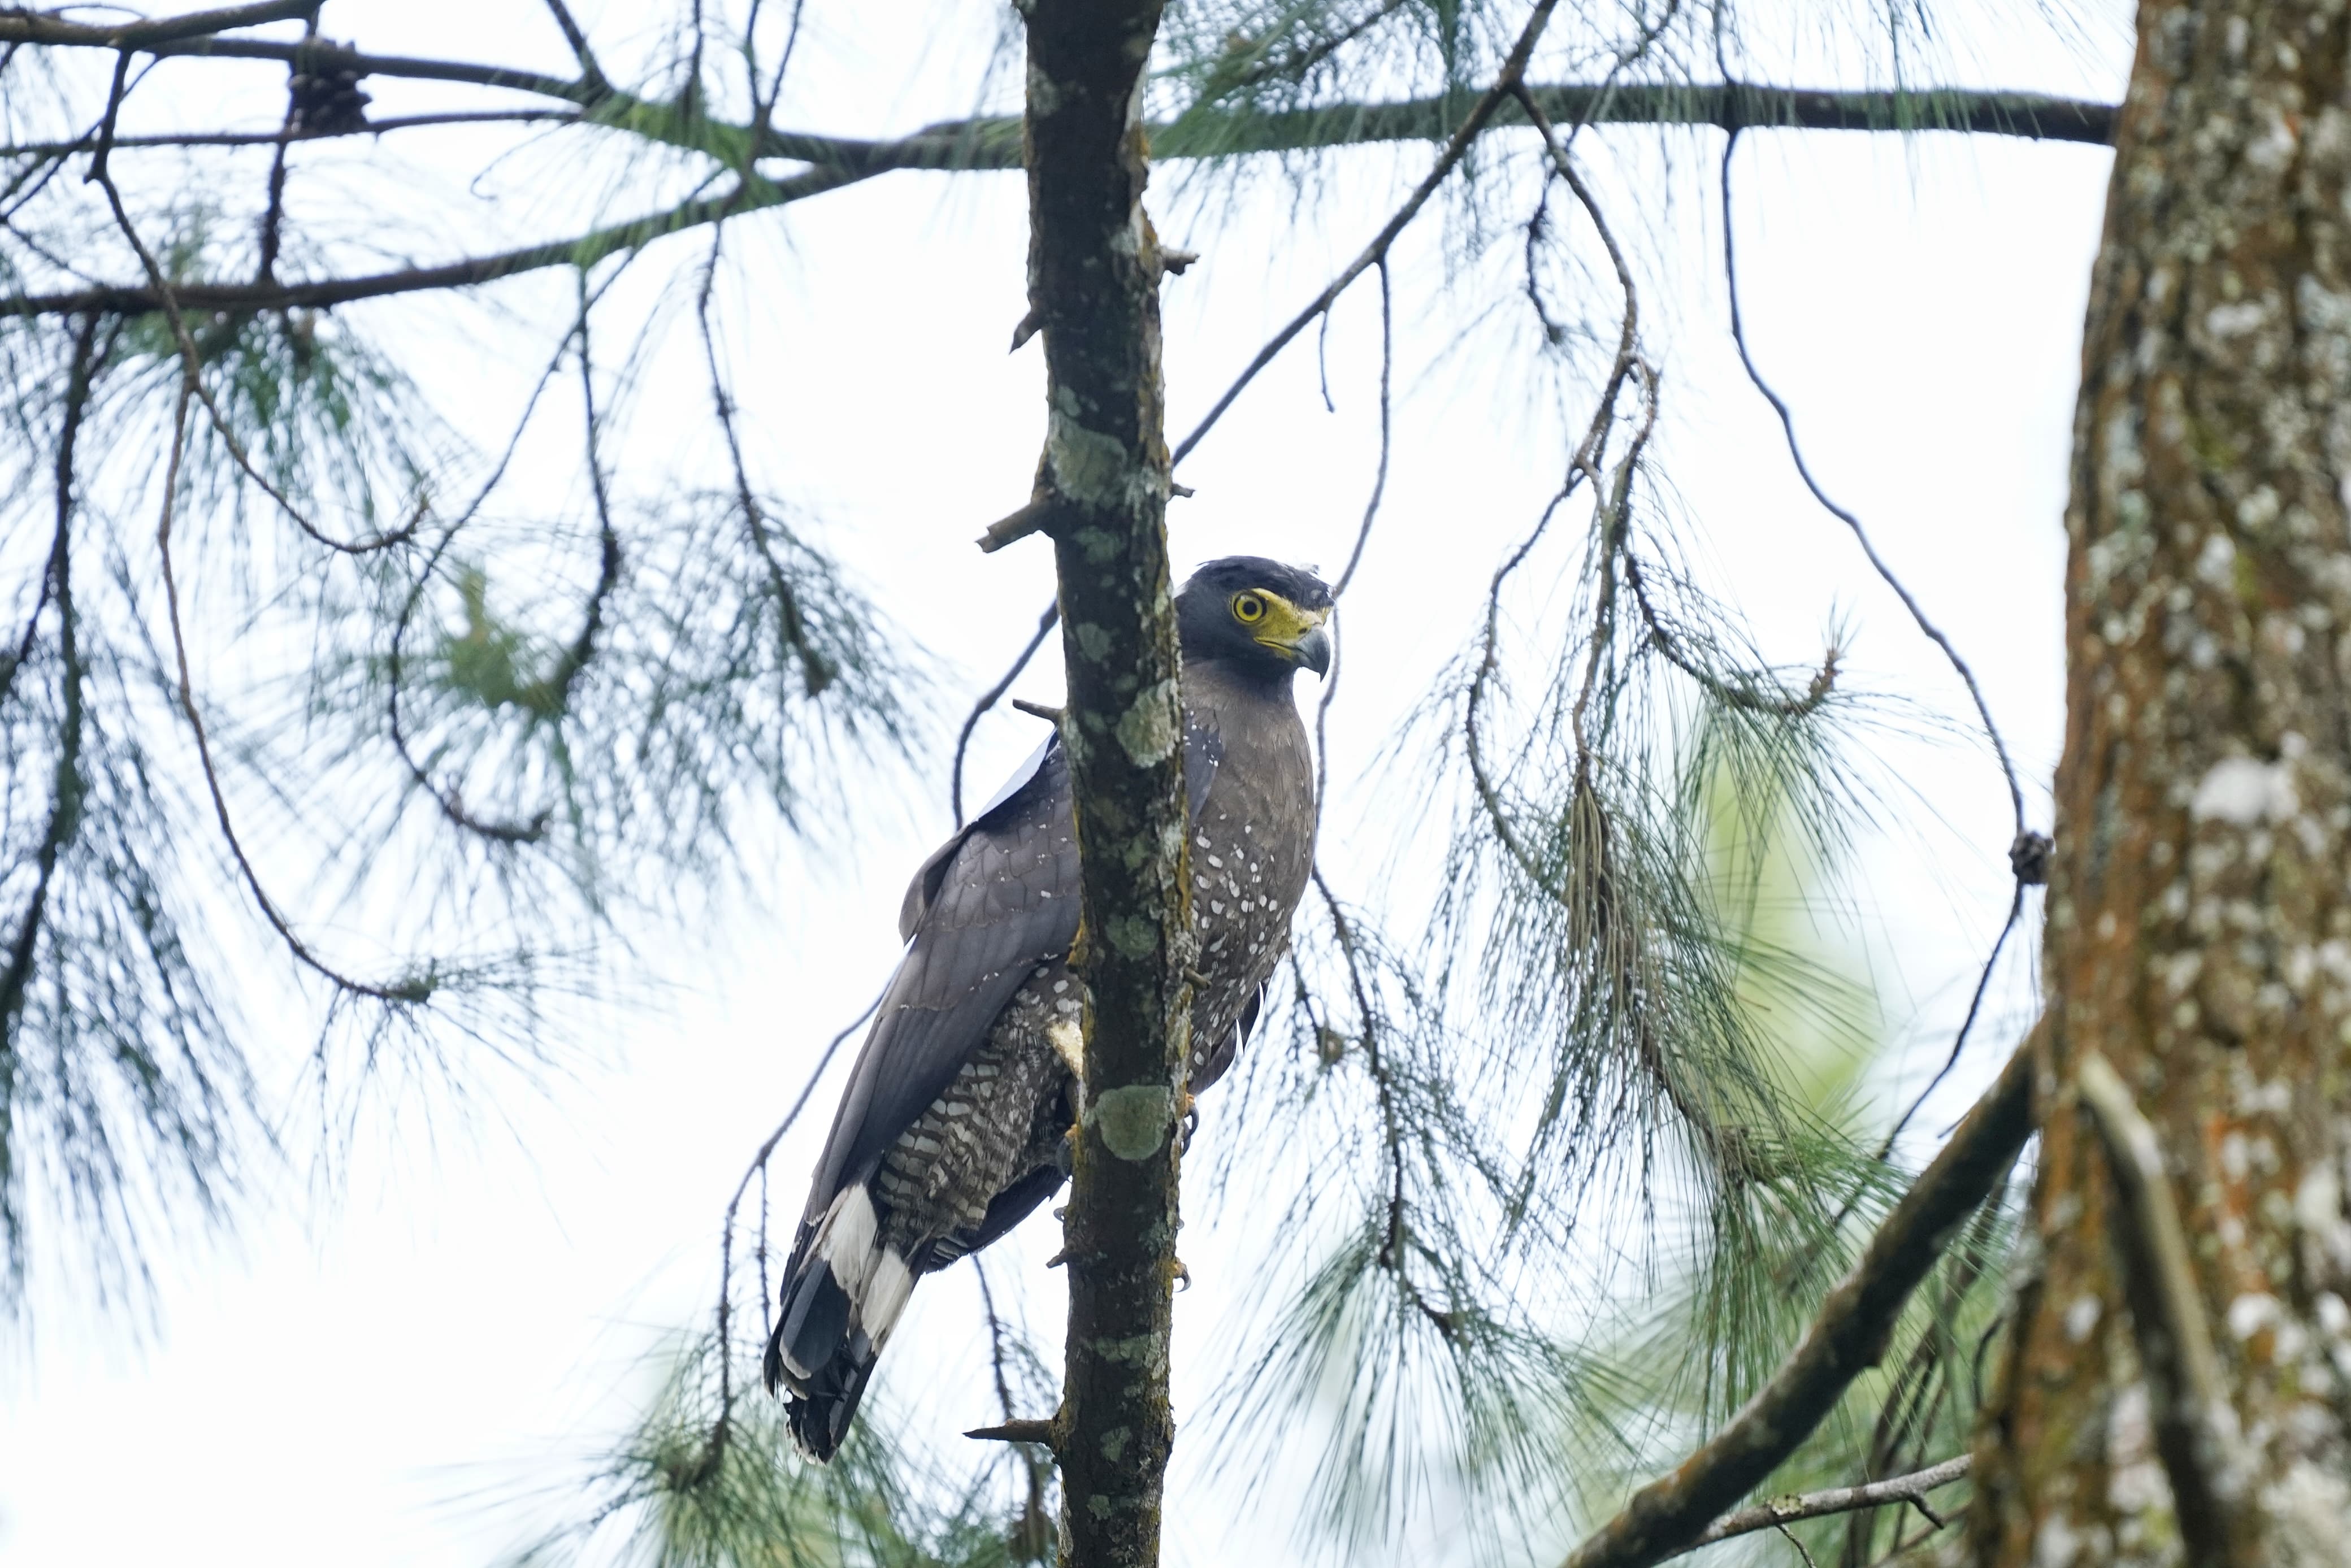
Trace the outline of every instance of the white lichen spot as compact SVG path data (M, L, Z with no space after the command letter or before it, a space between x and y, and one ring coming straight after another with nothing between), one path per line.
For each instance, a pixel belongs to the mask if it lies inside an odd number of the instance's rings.
M2085 1542L2064 1514L2053 1511L2041 1522L2032 1548L2034 1568L2070 1568L2081 1552Z
M2256 301L2241 301L2216 306L2206 315L2205 325L2211 336L2223 340L2250 333L2262 326L2265 312L2262 305Z
M2275 174L2285 170L2292 162L2299 141L2294 130L2282 115L2272 110L2262 133L2246 148L2244 157L2247 163L2266 173Z
M2240 1342L2249 1341L2265 1329L2276 1326L2283 1321L2282 1308L2276 1298L2265 1292L2248 1292L2236 1297L2226 1310L2225 1320L2230 1332Z
M2066 1310L2064 1321L2064 1331L2070 1343L2078 1344L2084 1343L2095 1330L2103 1313L2103 1305L2096 1296L2085 1294L2073 1301Z
M2199 785L2190 803L2190 814L2196 821L2222 821L2243 827L2291 820L2300 809L2289 765L2267 764L2248 757L2231 757L2213 764Z
M2232 538L2223 532L2216 532L2207 537L2193 569L2199 579L2215 588L2229 589L2234 585L2234 568L2237 550Z
M2108 1501L2116 1513L2127 1516L2168 1505L2171 1497L2168 1479L2154 1447L2149 1397L2144 1382L2134 1382L2116 1394L2107 1425Z

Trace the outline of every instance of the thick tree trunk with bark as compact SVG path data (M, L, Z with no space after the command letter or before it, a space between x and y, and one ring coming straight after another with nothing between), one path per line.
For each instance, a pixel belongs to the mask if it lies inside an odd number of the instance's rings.
M2089 311L2068 524L2068 730L2060 772L2046 963L2051 1008L2041 1065L2044 1140L2032 1214L2036 1261L2017 1301L2015 1345L1978 1442L1969 1553L1978 1563L2064 1568L2118 1563L2342 1563L2351 1531L2351 1235L2345 1163L2351 1143L2351 548L2345 485L2351 473L2351 117L2346 109L2346 22L2341 0L2215 0L2145 7Z
M1147 156L1141 114L1144 71L1160 16L1158 1L1034 0L1029 7L1027 156L1031 203L1030 302L1049 364L1048 434L1030 514L1054 538L1069 694L1062 734L1071 762L1082 877L1079 970L1087 984L1082 1122L1064 1235L1070 1290L1063 1406L1054 1429L1063 1491L1060 1562L1074 1568L1144 1568L1157 1562L1162 1481L1174 1435L1166 1383L1177 1199L1176 1129L1190 1029L1186 974L1193 967L1176 641L1165 526L1170 465L1164 436L1157 292L1162 259L1142 206Z

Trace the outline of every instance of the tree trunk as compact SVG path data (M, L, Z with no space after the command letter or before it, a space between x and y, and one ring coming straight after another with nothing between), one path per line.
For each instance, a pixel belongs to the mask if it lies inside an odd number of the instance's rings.
M1086 984L1083 1113L1064 1234L1070 1291L1063 1404L1055 1432L1063 1493L1060 1562L1068 1568L1144 1568L1157 1562L1162 1483L1174 1434L1166 1385L1177 1197L1175 1130L1189 1030L1188 969L1193 966L1176 642L1165 525L1170 465L1164 437L1157 291L1162 258L1141 204L1147 167L1141 111L1145 68L1160 16L1158 1L1034 0L1028 7L1027 159L1031 203L1030 302L1049 365L1048 434L1033 510L1054 538L1068 682L1063 739L1071 758L1082 874L1079 971Z
M1969 1554L1978 1563L2064 1568L2116 1563L2341 1563L2351 1534L2351 1244L2344 1161L2351 1138L2351 908L2345 852L2351 812L2351 549L2345 485L2351 469L2351 129L2346 103L2346 24L2341 0L2208 0L2145 7L2089 308L2068 525L2068 729L2060 771L2046 960L2051 1023L2040 1065L2044 1141L2032 1217L2039 1242L2017 1303L2014 1346L1978 1437Z

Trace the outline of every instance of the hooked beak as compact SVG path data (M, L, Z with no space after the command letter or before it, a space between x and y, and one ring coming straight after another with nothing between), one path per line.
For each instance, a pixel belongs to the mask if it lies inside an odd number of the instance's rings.
M1299 664L1312 671L1320 677L1327 677L1332 656L1332 645L1327 632L1320 625L1307 631L1293 645L1291 651Z

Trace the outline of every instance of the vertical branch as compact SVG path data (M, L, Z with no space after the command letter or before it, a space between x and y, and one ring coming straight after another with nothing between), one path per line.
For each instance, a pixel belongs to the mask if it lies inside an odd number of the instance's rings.
M35 855L34 883L9 945L6 967L0 971L0 1182L10 1175L9 1112L14 1089L14 1021L23 1007L57 861L78 819L83 708L81 674L69 580L76 451L94 373L97 314L86 314L77 333L55 463L55 522L42 597L56 605L59 622L62 704L50 817ZM12 1225L8 1239L13 1262L15 1237Z
M1362 561L1384 495L1392 455L1393 427L1392 377L1395 348L1391 281L1388 261L1384 256L1378 262L1383 349L1378 406L1380 435L1380 451L1374 482L1350 554L1332 590L1333 604L1343 596ZM1316 709L1314 751L1316 776L1313 800L1318 830L1327 794L1327 718L1343 667L1343 647L1341 661L1324 676Z
M1071 762L1081 863L1080 973L1085 982L1083 1109L1064 1234L1070 1288L1063 1404L1054 1437L1063 1472L1060 1562L1089 1568L1144 1568L1157 1562L1163 1479L1174 1437L1167 1386L1177 1186L1178 1093L1189 1049L1190 918L1176 626L1165 528L1170 463L1165 441L1157 287L1163 258L1141 203L1147 172L1141 105L1160 0L1037 0L1028 9L1026 154L1031 205L1029 305L1043 329L1048 370L1048 430L1037 488L1054 542L1069 690L1063 734Z
M303 128L303 98L299 89L304 83L306 68L298 59L289 66L287 105L273 156L267 181L266 211L260 224L256 282L265 285L275 282L275 268L281 246L289 148L294 135ZM306 44L317 39L319 17L316 10L311 11L304 35Z
M715 411L726 444L739 507L748 538L764 567L778 617L778 670L797 661L807 695L815 696L830 685L837 674L829 659L810 644L796 591L782 567L769 522L751 484L736 421L736 406L719 360L710 312L725 232L723 224L716 227L696 298L696 314Z

